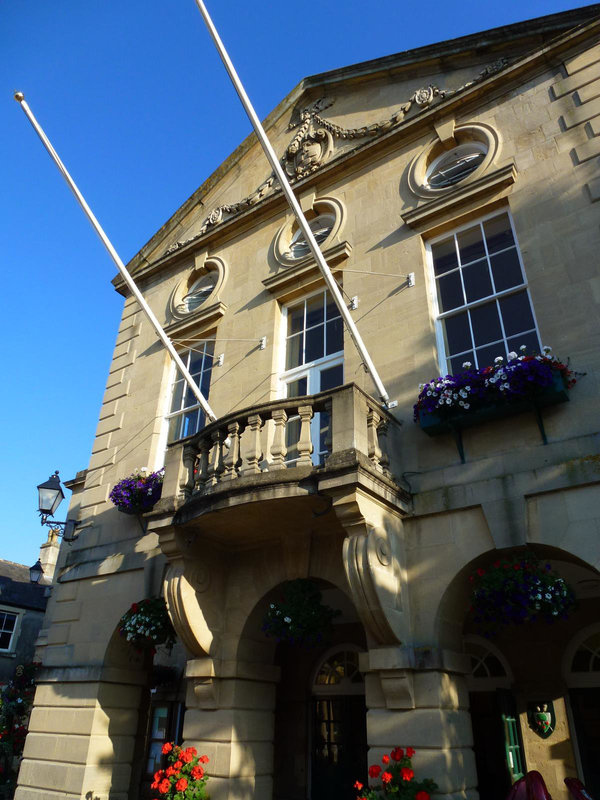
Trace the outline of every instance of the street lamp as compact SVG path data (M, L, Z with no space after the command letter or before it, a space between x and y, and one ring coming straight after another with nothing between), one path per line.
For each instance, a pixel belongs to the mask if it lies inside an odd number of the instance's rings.
M39 583L44 573L40 560L38 559L35 565L29 568L30 579L30 583L35 584Z
M38 492L38 509L41 519L41 524L56 529L57 536L62 536L65 542L72 542L76 538L73 534L78 523L76 520L69 519L64 522L47 519L53 516L65 496L61 486L58 469L54 474L46 481L37 486ZM57 530L60 528L64 529L62 533Z

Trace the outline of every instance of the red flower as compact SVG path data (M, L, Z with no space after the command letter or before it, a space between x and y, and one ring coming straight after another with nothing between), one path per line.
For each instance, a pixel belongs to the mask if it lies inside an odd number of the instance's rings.
M173 744L168 742L163 745L162 749L162 753L164 754L168 754L173 748Z
M177 770L172 766L170 766L166 769L165 773L166 777L171 777L177 774Z
M165 779L163 780L162 780L158 787L159 792L163 794L166 794L169 790L171 785L169 780Z
M183 762L181 760L177 760L173 765L173 767L176 771L180 770L183 766Z
M372 765L371 767L370 765L368 772L370 777L373 778L378 778L381 772L381 767L378 765Z
M188 785L188 782L186 778L181 778L181 779L177 781L175 785L175 789L178 791L185 791Z
M422 790L415 795L415 800L430 800L430 796L426 791Z
M472 575L469 576L469 581L472 582L474 582L474 576Z
M197 765L197 766L193 767L191 771L191 775L194 780L199 780L203 778L204 774L204 769L201 767Z
M392 773L386 771L382 773L381 777L382 783L386 784L390 783L393 777Z
M415 754L416 751L412 747L408 747L406 751L406 754L408 758L412 758Z
M195 747L191 746L187 748L186 747L186 752L189 752L194 757L197 755L197 751Z
M499 568L501 566L501 562L502 561L498 560L492 564L494 568Z
M403 767L400 772L402 780L407 781L411 781L414 777L414 772L411 768Z
M204 755L203 755L199 757L199 761L202 763L208 763L209 761L209 760L208 756Z
M478 576L480 577L484 576L486 571L482 568L478 568L476 571Z
M131 611L135 613L138 611L138 604L134 602L131 607Z
M162 770L158 770L154 775L154 779L157 783L161 781L162 780L164 776L164 771Z
M190 763L193 760L194 756L187 750L181 753L180 757L182 761L186 763Z
M395 761L400 761L404 756L404 752L402 748L398 747L395 747L391 752L391 758Z
M363 786L363 784L357 780L354 784L353 787L358 791L362 790Z
M519 564L514 564L513 568L515 571L519 571L521 568Z
M384 755L382 758L382 762L385 766L386 765L390 763L390 756L388 755Z

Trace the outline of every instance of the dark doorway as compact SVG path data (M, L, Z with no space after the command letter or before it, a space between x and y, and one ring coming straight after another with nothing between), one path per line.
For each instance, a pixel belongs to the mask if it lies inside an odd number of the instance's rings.
M312 720L313 724L311 778L311 800L330 800L334 798L341 800L356 800L356 790L352 787L356 780L366 781L366 754L367 750L366 733L366 709L364 695L351 696L319 697L313 698Z
M474 749L480 797L490 800L505 800L514 780L524 773L520 735L512 695L506 690L473 692L469 694L474 743Z
M592 797L600 797L600 687L590 688L573 689L569 691L578 747L583 771L583 780L587 790Z

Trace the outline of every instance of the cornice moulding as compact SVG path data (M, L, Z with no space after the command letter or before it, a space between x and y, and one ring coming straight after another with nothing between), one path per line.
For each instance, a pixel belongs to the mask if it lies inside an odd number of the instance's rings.
M286 300L297 291L304 291L314 283L322 279L321 272L312 255L301 260L297 266L280 268L275 275L270 276L262 281L263 285L280 300ZM349 242L344 241L323 250L323 254L328 264L334 271L342 268L341 263L349 258L353 249Z
M209 306L203 307L191 314L186 318L173 323L165 327L165 331L170 338L185 339L186 335L195 334L204 329L212 327L224 316L228 307L222 301L218 301Z

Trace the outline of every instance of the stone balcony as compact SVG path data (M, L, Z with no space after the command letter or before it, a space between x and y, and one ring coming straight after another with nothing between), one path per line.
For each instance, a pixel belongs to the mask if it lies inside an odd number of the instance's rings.
M170 446L167 455L163 499L156 510L166 523L165 512L171 511L169 523L187 528L202 526L204 536L232 543L242 538L247 545L261 531L259 538L268 537L269 522L285 517L287 526L311 521L331 508L334 497L358 489L402 515L408 511L409 496L392 476L399 473L400 423L373 398L352 383L314 395L272 401L231 413L210 424L194 436ZM244 507L243 519L230 512ZM293 425L295 434L290 445L289 425ZM238 521L244 532L234 530ZM318 414L319 424L311 424Z

